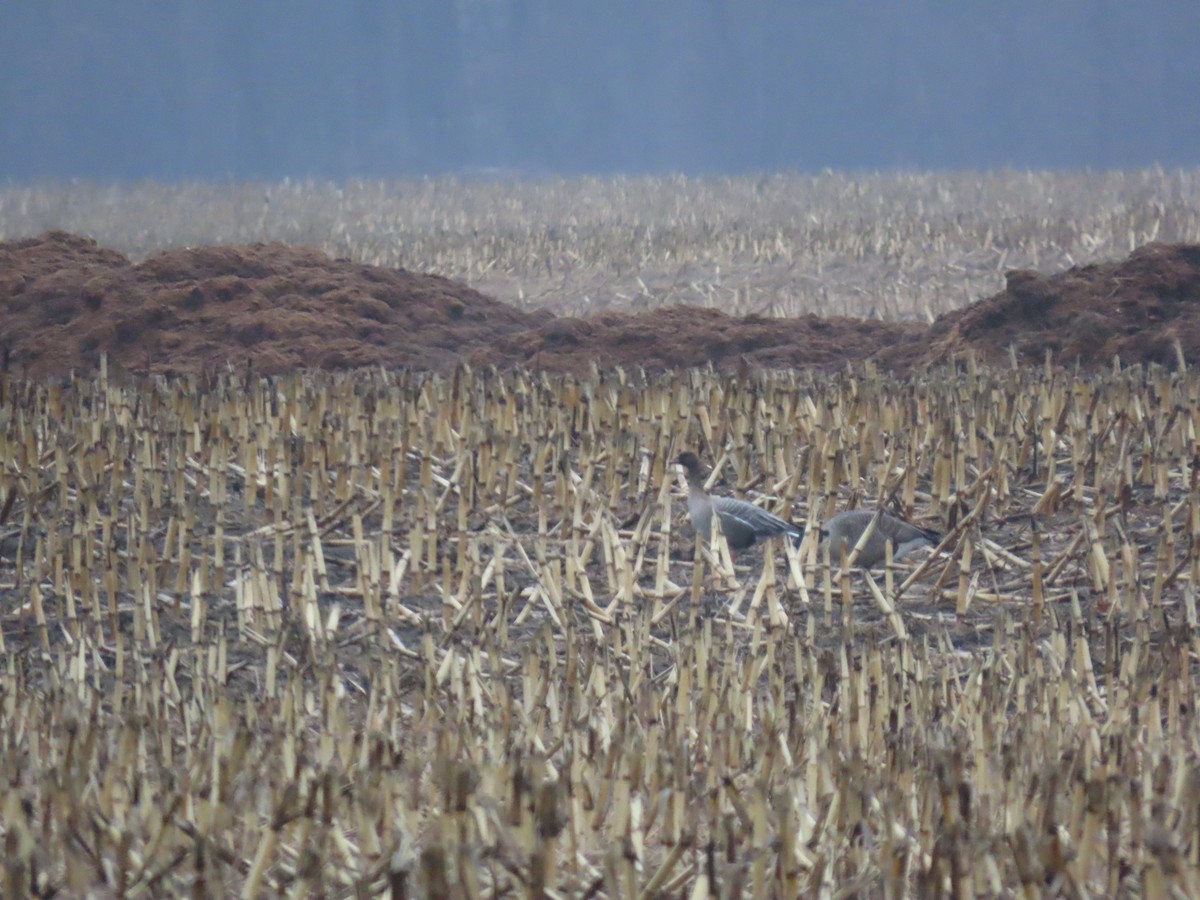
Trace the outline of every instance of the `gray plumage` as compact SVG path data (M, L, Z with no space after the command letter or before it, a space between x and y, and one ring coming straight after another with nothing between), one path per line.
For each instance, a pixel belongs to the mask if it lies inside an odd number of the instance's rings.
M893 545L893 559L897 559L922 546L938 546L944 535L937 531L920 527L890 514L883 513L857 559L857 564L867 568L883 563L886 558L886 542L890 539ZM875 515L875 510L855 509L837 513L825 522L821 529L820 537L830 541L829 551L831 564L840 564L843 547L848 557Z
M713 512L717 514L728 546L734 551L746 549L761 540L777 535L788 535L797 546L803 537L803 527L794 525L758 506L735 498L710 496L704 489L699 460L693 452L683 452L675 461L686 469L688 484L688 508L691 524L696 531L707 538L711 533Z

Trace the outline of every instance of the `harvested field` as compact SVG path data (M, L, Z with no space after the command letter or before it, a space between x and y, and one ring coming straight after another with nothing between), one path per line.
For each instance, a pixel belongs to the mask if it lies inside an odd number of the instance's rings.
M0 896L647 897L1200 896L1197 586L1200 582L1200 193L1195 172L590 180L507 185L451 183L0 188L0 464L0 828L5 847ZM712 491L746 498L808 527L799 550L768 544L737 557L692 535L674 455L686 448L713 467ZM841 572L814 539L818 521L851 506L883 507L947 534L942 546L872 571Z
M372 265L438 273L518 308L572 316L647 310L683 304L764 317L847 316L894 321L908 317L926 321L1002 290L1007 269L1031 269L1045 274L1123 256L1149 242L1200 243L1200 169L1148 169L1104 172L835 172L729 177L620 177L494 181L446 178L333 183L305 181L258 184L68 184L0 185L0 241L28 237L53 229L85 235L139 263L155 252L193 247L281 242Z
M449 376L375 372L50 383L3 379L0 736L10 790L1 816L8 847L4 893L360 895L467 896L515 893L607 896L713 894L1001 895L1015 891L1166 896L1193 893L1198 856L1195 586L1198 582L1200 379L1140 367L1083 381L1055 372L971 368L922 380L752 372L733 377L690 372L581 379L461 369ZM830 577L809 541L793 557L774 546L731 573L722 554L695 562L671 457L679 446L698 447L734 491L809 524L840 506L883 501L950 532L944 552L873 573Z

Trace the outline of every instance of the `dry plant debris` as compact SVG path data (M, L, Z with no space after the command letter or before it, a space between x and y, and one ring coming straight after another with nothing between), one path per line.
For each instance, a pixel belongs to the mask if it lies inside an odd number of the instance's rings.
M1193 372L1134 367L1081 379L1051 368L989 368L967 363L907 382L879 374L621 372L575 377L461 367L448 375L380 372L124 379L0 380L0 764L4 773L2 895L221 896L664 896L1196 896L1200 888L1196 585L1200 582L1200 381ZM945 525L942 552L875 573L830 572L805 544L796 555L772 545L735 573L687 534L679 480L670 460L681 446L700 448L734 492L809 524L839 507L877 503Z
M227 365L271 374L305 368L350 368L373 365L452 369L464 347L479 346L511 330L533 328L547 317L520 311L446 278L331 259L319 252L276 243L237 247L207 247L159 252L137 265L90 240L61 232L0 244L0 343L8 350L10 362L34 376L96 370L102 353L115 364L145 372L197 372Z
M602 312L584 318L523 312L445 278L330 259L316 251L276 244L163 251L136 265L85 238L56 232L0 245L0 346L16 372L35 376L94 371L103 352L118 366L141 373L199 373L223 366L277 374L305 367L344 369L370 365L451 371L463 358L476 365L513 366L585 375L594 365L660 369L710 365L718 369L812 367L829 370L870 360L900 375L974 353L990 363L1041 364L1048 353L1058 364L1106 368L1117 355L1125 364L1200 361L1200 244L1149 244L1120 261L1081 266L1045 277L1029 271L1010 271L1005 292L940 317L929 327L914 321L890 322L851 318L733 316L716 309L668 307L637 313Z

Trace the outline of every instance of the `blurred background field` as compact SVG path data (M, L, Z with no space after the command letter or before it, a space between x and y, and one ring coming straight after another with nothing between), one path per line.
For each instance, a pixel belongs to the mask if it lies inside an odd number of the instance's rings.
M643 310L684 303L761 316L834 315L926 320L1002 290L1005 270L1028 268L1047 273L1094 261L1124 256L1147 241L1200 242L1200 169L1147 169L1101 172L824 173L725 177L593 177L498 180L448 177L410 180L233 184L98 184L82 181L0 187L0 240L32 235L51 228L87 235L136 259L163 248L272 241L303 245L351 260L446 275L509 304L579 316L603 310Z

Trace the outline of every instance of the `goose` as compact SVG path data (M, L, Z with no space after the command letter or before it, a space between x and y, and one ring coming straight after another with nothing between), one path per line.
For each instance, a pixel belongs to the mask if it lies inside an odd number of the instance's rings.
M893 559L897 559L922 546L937 547L944 535L940 532L920 527L888 513L883 513L857 558L857 565L869 568L884 562L886 558L886 542L890 539L893 545ZM832 565L839 563L843 550L849 555L876 514L872 509L852 509L835 514L821 526L820 537L830 541L829 552Z
M758 506L735 498L710 496L705 490L698 457L690 451L684 451L674 461L686 470L688 489L688 510L691 523L696 531L707 538L711 533L712 517L715 510L720 520L721 528L730 550L735 552L749 548L757 542L776 535L787 535L798 547L805 531L802 526L794 525Z

